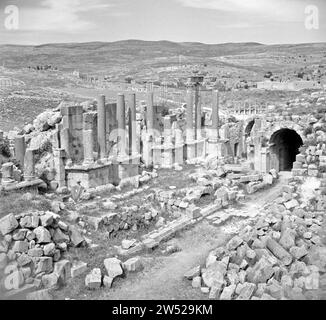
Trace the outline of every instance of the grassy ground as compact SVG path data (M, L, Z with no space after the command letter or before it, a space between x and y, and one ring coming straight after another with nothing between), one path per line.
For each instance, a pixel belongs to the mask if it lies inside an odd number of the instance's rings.
M54 298L59 300L67 298L82 300L94 300L103 299L107 300L132 299L179 299L200 300L207 299L206 295L202 294L200 290L192 288L189 281L183 279L183 274L190 268L203 263L210 250L222 244L227 240L228 236L216 228L203 221L203 222L188 230L178 234L167 244L175 244L182 250L169 256L162 254L161 250L166 244L161 245L161 247L150 254L142 253L143 265L142 271L138 273L131 273L122 278L118 278L114 281L112 289L102 289L95 291L90 291L85 288L84 275L74 279L62 290L53 292ZM102 249L89 255L86 254L82 257L78 254L80 258L84 258L84 261L88 262L90 270L95 267L100 267L104 273L103 261L111 252Z
M30 194L26 195L26 193L20 192L12 192L8 193L4 193L0 195L0 218L10 213L19 214L28 211L35 210L46 211L51 210L51 202L42 196L34 194L34 195Z

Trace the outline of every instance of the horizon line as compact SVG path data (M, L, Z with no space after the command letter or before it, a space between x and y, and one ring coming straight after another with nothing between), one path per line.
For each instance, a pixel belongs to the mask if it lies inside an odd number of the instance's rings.
M0 44L0 46L12 46L37 47L42 46L59 45L82 44L89 44L96 43L111 44L121 42L135 41L144 42L157 42L155 43L164 42L168 42L176 44L191 44L212 45L216 45L239 44L253 44L263 46L287 45L297 45L320 44L326 44L326 41L320 42L310 42L288 43L275 43L267 44L254 41L232 42L212 43L208 43L196 41L175 41L163 39L161 40L154 40L132 39L121 39L123 40L107 41L97 41L73 42L75 41L69 42L53 42L37 44L23 44L17 43L13 44L7 43Z

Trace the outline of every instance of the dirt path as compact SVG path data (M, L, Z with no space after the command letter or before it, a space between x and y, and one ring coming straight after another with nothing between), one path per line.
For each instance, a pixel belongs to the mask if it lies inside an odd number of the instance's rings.
M209 251L224 244L231 235L227 230L229 224L233 224L233 231L240 227L246 223L246 219L243 218L235 222L226 222L226 225L218 227L211 225L206 219L199 223L191 229L183 232L178 236L169 242L179 246L183 250L168 256L159 256L158 254L150 256L144 256L144 270L140 273L133 275L130 274L126 279L121 279L114 283L113 289L108 292L104 290L98 299L125 299L154 300L166 299L170 300L179 299L187 299L192 300L207 299L207 295L202 294L200 290L191 288L191 283L183 278L183 274L191 268L204 263ZM286 180L282 177L279 182L271 188L250 196L240 211L251 212L250 216L260 214L266 203L274 199L279 193Z

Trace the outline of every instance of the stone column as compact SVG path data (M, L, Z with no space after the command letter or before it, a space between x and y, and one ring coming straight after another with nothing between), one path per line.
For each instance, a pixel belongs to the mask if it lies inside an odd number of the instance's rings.
M139 153L137 139L137 130L136 109L136 94L132 92L129 96L129 111L130 109L129 118L129 143L130 155L134 155Z
M106 112L106 145L107 155L109 159L116 156L117 154L117 144L116 146L117 132L118 127L117 122L117 103L108 103L105 108Z
M143 148L142 157L146 167L149 167L153 162L153 136L149 135L144 129L141 133L142 138Z
M53 148L58 148L62 147L60 145L60 132L62 125L60 124L56 124L55 127L55 129L51 137L52 147Z
M194 126L194 108L193 91L190 87L187 91L187 100L186 121L186 131L187 157L186 155L187 160L191 160L195 158L196 156L195 132L195 128L196 124Z
M183 138L182 131L181 129L175 129L175 163L180 165L183 164L184 158L183 150L184 148L184 142Z
M165 116L163 120L164 130L163 134L164 136L164 145L167 146L171 146L172 144L172 131L171 116Z
M163 147L164 147L162 143L163 137L161 136L155 138L154 143L152 147L153 153L153 166L157 166L161 167L162 166L163 156L163 151L162 153Z
M117 111L118 131L118 137L117 135L118 141L118 156L123 157L127 156L126 149L126 121L125 102L125 98L123 94L119 94L118 96L117 107Z
M15 157L19 164L20 169L22 169L23 171L24 165L24 159L26 146L25 145L25 137L20 135L17 135L15 138Z
M209 136L208 145L208 152L209 154L213 153L217 153L217 144L219 137L219 94L218 90L214 90L213 92L212 103L212 126L209 131L210 132Z
M146 123L147 130L151 135L154 128L154 96L153 92L148 92L147 95L147 108L146 115L147 125Z
M34 150L30 149L27 149L25 153L24 164L24 180L29 181L33 180L35 177L35 163Z
M186 140L190 142L191 140L191 142L195 139L195 135L193 119L194 106L193 101L193 93L192 89L188 89L187 92L187 101L186 120Z
M3 164L1 169L2 175L2 183L5 184L14 182L13 177L13 168L14 164L12 162L8 162L4 164Z
M65 158L65 150L61 148L54 148L53 151L54 164L55 174L55 180L57 183L59 188L66 186L65 173L64 156Z
M104 159L105 161L107 157L106 152L106 124L105 103L105 97L104 95L100 95L98 99L98 103L97 112L98 113L97 120L98 140L99 155L99 159L103 161Z
M82 133L83 120L83 107L80 105L74 105L64 104L61 109L61 113L63 117L62 122L62 129L60 133L61 146L65 149L69 163L76 162L81 162L83 159Z
M168 168L172 167L173 163L173 151L172 136L172 132L171 117L169 116L165 116L164 119L164 133L163 131L164 137L164 144L163 159L162 167L167 168Z
M197 86L196 90L195 99L195 103L196 121L196 140L200 140L202 138L201 131L201 98L199 89Z
M93 152L94 148L93 139L93 124L94 114L92 113L84 113L83 116L83 138L84 158L84 164L90 164L94 162L94 157Z

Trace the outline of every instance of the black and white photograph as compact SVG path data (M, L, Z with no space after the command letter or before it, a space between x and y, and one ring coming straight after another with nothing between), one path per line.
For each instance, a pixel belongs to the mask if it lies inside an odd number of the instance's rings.
M106 300L107 317L202 316L218 316L219 305L231 300L326 300L326 0L0 0L0 291L1 309L14 300L93 301Z

